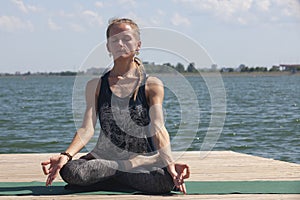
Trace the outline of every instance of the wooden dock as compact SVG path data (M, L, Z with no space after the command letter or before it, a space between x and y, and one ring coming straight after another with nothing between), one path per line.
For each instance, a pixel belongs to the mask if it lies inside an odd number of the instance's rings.
M174 152L175 157L179 154L181 155L177 162L184 162L189 164L191 169L191 176L189 181L243 181L266 180L278 181L281 180L300 180L300 164L291 163L269 159L228 151L216 151L208 152L206 156L202 157L206 152L202 152L191 151L189 152ZM230 194L226 195L181 195L167 196L145 195L72 195L50 196L0 196L0 200L5 199L62 199L66 200L83 199L115 199L122 200L145 199L163 199L167 200L172 199L204 199L208 200L223 199L256 199L263 200L286 199L300 199L300 194ZM54 154L0 154L0 182L22 182L45 181L46 177L42 174L40 163ZM62 181L60 178L56 181Z

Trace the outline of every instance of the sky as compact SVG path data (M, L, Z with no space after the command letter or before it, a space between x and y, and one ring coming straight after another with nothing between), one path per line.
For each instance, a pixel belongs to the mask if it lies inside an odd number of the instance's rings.
M45 0L41 1L35 0L2 0L0 4L0 73L28 72L77 71L85 59L96 46L105 42L105 33L109 18L122 17L131 18L137 22L141 28L153 27L171 30L184 35L200 45L218 67L230 67L237 68L241 63L250 67L263 66L268 67L281 64L300 64L300 0L294 0L162 0L118 0L112 1L88 0ZM158 54L155 58L157 62L167 62L167 56ZM156 37L152 40L162 40Z

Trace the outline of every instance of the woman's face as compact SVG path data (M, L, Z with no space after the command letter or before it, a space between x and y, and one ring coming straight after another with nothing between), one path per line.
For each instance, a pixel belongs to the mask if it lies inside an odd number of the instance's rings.
M113 55L114 59L115 60L119 58L127 58L132 57L134 56L136 51L140 49L141 42L140 41L137 36L135 31L130 25L125 23L120 23L122 24L117 24L112 26L109 32L109 36L107 44L108 51Z

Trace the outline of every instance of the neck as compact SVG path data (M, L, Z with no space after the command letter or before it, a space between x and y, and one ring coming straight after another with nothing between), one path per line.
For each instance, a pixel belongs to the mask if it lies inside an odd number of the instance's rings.
M134 58L130 59L123 59L125 60L118 59L114 60L114 65L111 71L111 75L116 76L123 76L127 74L129 74L130 71L134 71L136 68L136 64L134 60Z

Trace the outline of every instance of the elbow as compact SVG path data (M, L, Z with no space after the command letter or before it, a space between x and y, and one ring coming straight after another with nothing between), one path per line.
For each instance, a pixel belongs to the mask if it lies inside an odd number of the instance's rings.
M85 129L86 135L88 135L92 137L94 134L94 130L95 132L94 128L87 128Z
M94 129L92 128L82 128L84 127L80 128L77 130L77 134L79 135L82 140L87 141L88 141L93 137L94 133Z

